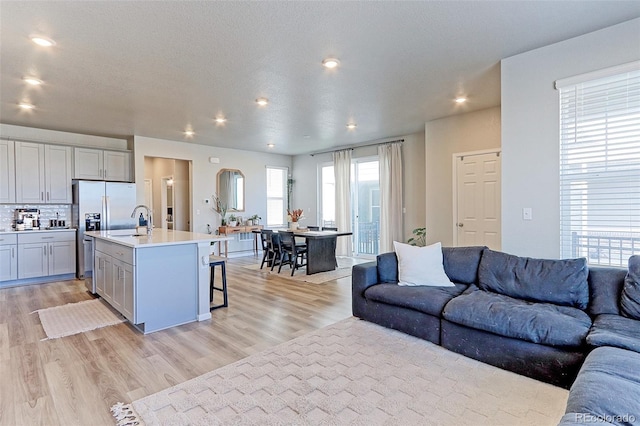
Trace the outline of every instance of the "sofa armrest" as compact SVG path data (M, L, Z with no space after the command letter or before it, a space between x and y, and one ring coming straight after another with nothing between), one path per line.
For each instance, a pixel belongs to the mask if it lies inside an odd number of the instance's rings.
M363 312L364 306L366 302L364 295L365 290L379 282L377 266L377 262L369 262L364 264L354 265L352 269L352 307L353 315L357 317L361 317Z

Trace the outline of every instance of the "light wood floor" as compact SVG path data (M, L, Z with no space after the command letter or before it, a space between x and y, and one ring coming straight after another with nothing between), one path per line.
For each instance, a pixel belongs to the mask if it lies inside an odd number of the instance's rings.
M59 339L41 341L45 336L37 314L30 314L33 310L91 299L82 282L77 280L4 289L0 289L0 425L114 425L108 408L117 402L128 402L159 391L283 342L351 316L351 278L347 277L319 285L299 283L244 268L240 265L258 262L256 257L229 259L227 270L230 307L213 310L211 320L193 323L144 336L126 323Z

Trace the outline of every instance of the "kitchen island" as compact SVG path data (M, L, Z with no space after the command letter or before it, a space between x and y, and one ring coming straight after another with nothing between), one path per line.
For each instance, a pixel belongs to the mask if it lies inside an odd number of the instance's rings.
M85 232L85 236L94 238L94 259L93 276L97 293L123 315L138 329L144 334L195 321L201 321L211 318L209 306L209 257L212 242L226 239L220 236L162 229L154 229L151 235L137 234L134 229L123 230Z

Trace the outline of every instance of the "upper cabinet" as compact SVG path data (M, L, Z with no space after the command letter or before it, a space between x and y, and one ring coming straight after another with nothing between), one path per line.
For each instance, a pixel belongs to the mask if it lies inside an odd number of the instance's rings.
M70 204L72 200L71 189L72 167L72 154L71 147L24 142L15 142L15 203L43 203Z
M127 182L131 181L131 155L129 152L115 151L87 148L74 148L74 157L75 163L74 174L74 178L79 179L116 181L122 181Z
M14 142L6 140L0 140L0 203L15 203L15 165Z

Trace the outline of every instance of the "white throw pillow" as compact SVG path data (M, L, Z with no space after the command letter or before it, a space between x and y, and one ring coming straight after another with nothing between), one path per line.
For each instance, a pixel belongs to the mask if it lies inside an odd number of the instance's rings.
M419 247L394 241L395 250L398 260L399 281L397 285L406 286L427 286L450 287L454 286L445 273L443 265L443 259L441 243L439 242L429 246Z

